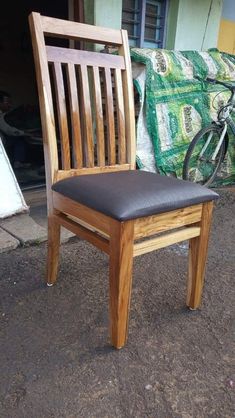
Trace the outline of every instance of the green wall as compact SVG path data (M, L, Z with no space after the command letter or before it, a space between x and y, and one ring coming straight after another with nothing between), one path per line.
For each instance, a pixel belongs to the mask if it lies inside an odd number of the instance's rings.
M94 0L84 0L84 14L85 22L88 24L94 24Z
M180 0L170 0L169 3L168 13L167 18L165 42L165 48L168 49L174 49L176 32L177 28L177 20Z
M122 5L122 1L120 0L94 0L94 24L98 26L112 27L112 28L116 29L120 29L121 27Z

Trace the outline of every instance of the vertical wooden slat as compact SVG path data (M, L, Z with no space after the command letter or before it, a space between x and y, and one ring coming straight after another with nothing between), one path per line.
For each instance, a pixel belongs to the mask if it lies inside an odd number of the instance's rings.
M83 102L83 107L84 129L85 133L86 151L86 164L89 168L94 166L94 145L93 138L92 121L91 104L90 99L89 82L88 77L87 66L83 65L80 66L81 76L81 82Z
M105 82L106 104L106 117L108 136L108 156L109 164L111 165L116 163L115 137L114 116L113 96L112 89L112 85L111 72L109 68L105 68L104 70L105 78Z
M75 69L74 64L68 63L67 67L68 85L68 89L70 105L71 122L72 128L72 145L73 149L74 159L75 168L81 168L83 163L82 148L81 133L80 118L77 87Z
M67 119L65 96L63 77L61 64L57 62L53 62L53 68L55 79L55 87L58 117L59 128L60 132L61 147L62 157L62 168L66 170L71 169L70 160L70 152L69 137Z
M134 100L133 95L133 86L131 70L131 66L129 48L127 32L126 30L121 30L122 35L123 45L119 49L119 55L124 56L126 66L126 70L122 72L123 86L123 90L125 109L126 132L127 150L127 157L128 161L127 162L131 164L131 168L135 170L136 162L136 148L135 125Z
M121 164L126 162L126 148L125 127L125 126L124 103L123 98L122 79L121 70L119 69L115 69L115 76L116 98L117 119L118 131L118 162Z
M96 129L97 151L97 158L98 166L105 166L105 156L104 135L104 123L103 118L102 101L101 88L100 81L99 68L97 67L93 67L94 93L95 110L96 120Z

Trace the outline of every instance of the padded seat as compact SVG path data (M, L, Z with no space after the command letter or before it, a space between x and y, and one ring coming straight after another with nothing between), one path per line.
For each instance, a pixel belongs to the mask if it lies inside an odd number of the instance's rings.
M190 182L143 171L134 170L132 171L123 171L108 173L85 175L72 177L65 179L53 184L52 189L57 192L77 202L120 221L124 221L166 212L217 199L218 195L214 192L202 186Z

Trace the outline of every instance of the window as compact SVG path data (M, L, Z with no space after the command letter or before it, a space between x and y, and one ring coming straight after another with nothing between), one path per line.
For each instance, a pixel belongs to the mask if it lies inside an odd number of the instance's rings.
M122 27L128 31L129 39L130 46L157 48L163 48L164 44L165 16L166 17L167 0L123 0L122 19Z

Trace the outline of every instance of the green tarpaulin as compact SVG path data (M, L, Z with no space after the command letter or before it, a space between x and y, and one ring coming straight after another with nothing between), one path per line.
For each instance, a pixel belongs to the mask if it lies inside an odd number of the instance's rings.
M207 52L187 51L174 51L155 49L142 49L132 48L131 53L132 61L144 65L134 70L135 76L135 84L140 96L140 110L137 123L137 160L140 167L146 170L157 171L163 174L181 177L183 162L189 143L199 130L216 119L217 111L220 104L227 101L230 92L221 86L211 84L195 79L197 75L204 81L206 77L235 82L235 56L223 53L213 48ZM222 168L217 178L217 183L230 184L235 181L235 137L229 132L230 141L227 156Z

